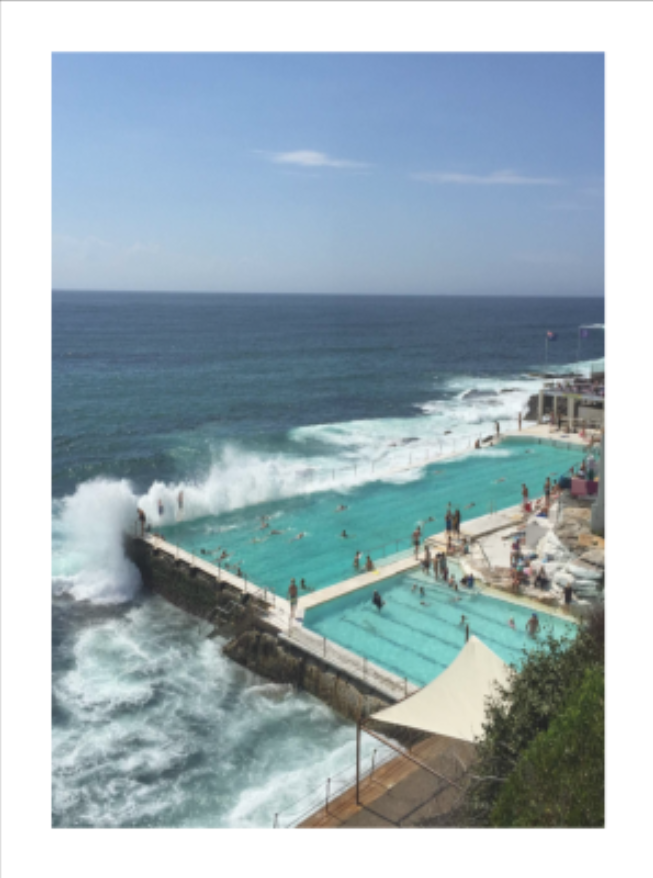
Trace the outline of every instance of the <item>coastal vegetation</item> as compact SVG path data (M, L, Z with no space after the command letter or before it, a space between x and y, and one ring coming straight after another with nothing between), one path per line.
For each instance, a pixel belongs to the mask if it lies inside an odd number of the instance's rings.
M490 702L483 737L477 744L477 757L466 796L456 816L457 825L496 827L602 827L604 823L604 611L602 606L594 610L572 642L550 637L527 656L520 672L514 672L510 681Z

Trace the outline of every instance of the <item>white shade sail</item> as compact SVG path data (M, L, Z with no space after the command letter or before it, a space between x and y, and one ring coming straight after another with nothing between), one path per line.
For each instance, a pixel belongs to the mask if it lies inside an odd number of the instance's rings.
M506 685L511 670L501 659L476 637L472 635L452 664L433 681L413 695L394 705L371 716L374 720L467 741L472 741L482 733L482 726L485 719L485 699L494 693L496 684Z

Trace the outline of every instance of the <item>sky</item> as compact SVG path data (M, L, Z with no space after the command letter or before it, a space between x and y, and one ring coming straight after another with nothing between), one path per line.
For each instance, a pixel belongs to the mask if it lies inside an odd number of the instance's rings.
M604 295L604 63L602 54L326 54L54 54L52 64L52 281L54 289L93 290L449 295Z

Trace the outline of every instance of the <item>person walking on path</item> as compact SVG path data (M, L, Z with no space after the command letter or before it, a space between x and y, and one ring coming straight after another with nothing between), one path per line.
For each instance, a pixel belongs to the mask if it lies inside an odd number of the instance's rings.
M290 620L291 624L295 617L296 610L298 599L298 592L294 577L293 579L292 577L288 591L288 595L290 603Z

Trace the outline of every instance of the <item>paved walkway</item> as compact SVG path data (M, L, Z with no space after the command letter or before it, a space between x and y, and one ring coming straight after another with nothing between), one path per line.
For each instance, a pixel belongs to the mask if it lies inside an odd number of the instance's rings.
M415 826L426 818L437 816L449 810L461 794L460 789L446 780L458 783L464 768L470 763L474 750L473 744L434 735L413 747L410 754L442 776L437 777L404 757L398 756L385 763L363 779L360 785L360 804L356 804L356 791L355 784L300 823L299 828L393 828Z

